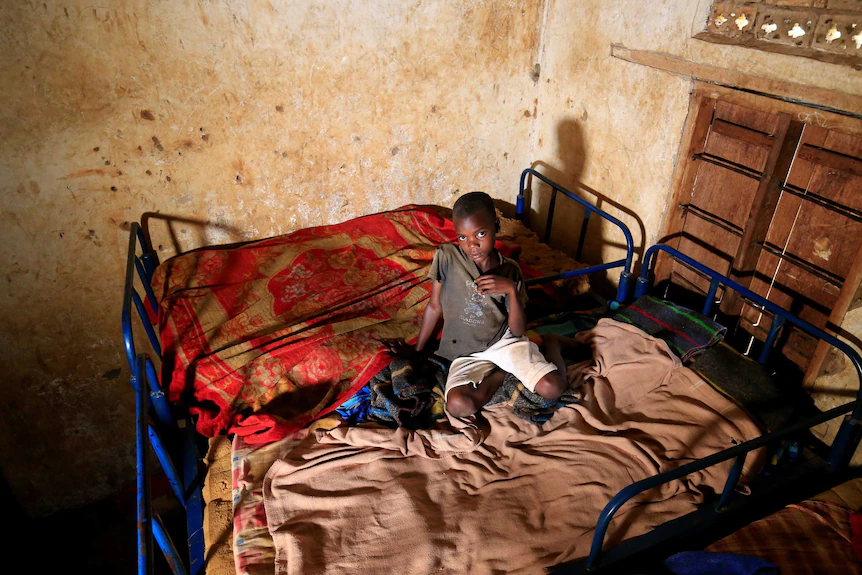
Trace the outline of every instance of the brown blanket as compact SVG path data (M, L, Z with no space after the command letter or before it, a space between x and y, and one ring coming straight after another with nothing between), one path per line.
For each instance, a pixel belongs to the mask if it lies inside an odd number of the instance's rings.
M616 492L633 482L759 436L758 428L737 408L681 364L664 343L628 325L606 319L580 337L594 348L594 361L572 367L569 374L583 383L584 401L562 409L541 428L514 416L508 406L493 407L466 421L451 418L444 425L423 431L392 430L374 426L318 431L271 468L263 485L269 528L276 546L276 574L350 573L535 573L547 566L587 555L598 512ZM660 487L625 505L611 525L608 541L612 544L693 509L706 496L720 490L730 468L728 463ZM750 456L748 474L756 463Z

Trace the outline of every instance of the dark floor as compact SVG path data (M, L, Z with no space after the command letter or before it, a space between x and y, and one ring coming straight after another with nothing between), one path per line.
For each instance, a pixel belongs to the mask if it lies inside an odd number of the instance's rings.
M37 572L79 572L91 575L126 573L135 573L137 560L136 515L134 489L129 489L119 496L75 509L67 510L42 518L30 518L18 504L4 478L0 474L0 501L10 517L14 529L8 551L14 550L15 555L34 558L38 563ZM167 563L156 548L154 566L155 575L171 573ZM175 541L184 541L181 537L174 535ZM165 520L170 521L170 512Z
M133 498L130 509L123 509L121 504L113 500L103 501L77 509L60 512L47 517L34 519L27 516L14 499L3 480L0 495L4 501L4 509L11 509L13 530L11 545L6 550L14 550L15 555L34 558L38 563L38 572L66 571L74 565L74 571L92 574L110 574L134 572L136 561L136 518Z

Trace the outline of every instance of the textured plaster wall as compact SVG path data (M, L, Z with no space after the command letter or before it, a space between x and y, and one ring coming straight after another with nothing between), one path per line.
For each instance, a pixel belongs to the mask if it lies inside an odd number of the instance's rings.
M3 290L0 294L0 467L27 508L37 514L94 500L133 482L133 402L120 341L119 310L128 222L146 212L162 257L200 245L264 237L415 202L450 205L458 193L479 188L512 202L520 169L532 162L567 185L583 182L632 228L638 248L657 239L688 102L689 80L610 58L610 43L667 52L699 62L850 92L862 92L860 74L834 65L690 40L706 21L708 2L679 0L648 4L637 0L602 1L320 0L245 3L128 0L101 2L6 2L0 9L0 66L5 82L0 97L0 202ZM569 224L556 227L554 243L568 246L578 228ZM616 251L592 241L586 260L615 257ZM606 243L622 239L606 227L592 223L593 235ZM537 192L531 206L538 215L548 199ZM558 222L575 215L561 202Z
M214 2L129 0L101 2L5 2L0 9L0 69L5 82L0 98L0 168L2 235L0 434L0 467L29 511L40 514L103 497L134 481L133 400L120 339L120 305L128 223L149 211L174 220L172 233L179 248L264 237L311 225L331 223L413 202L450 205L459 190L481 189L514 202L519 168L528 163L536 84L531 71L538 55L540 1L364 0ZM176 249L163 221L152 219L153 234L164 258Z

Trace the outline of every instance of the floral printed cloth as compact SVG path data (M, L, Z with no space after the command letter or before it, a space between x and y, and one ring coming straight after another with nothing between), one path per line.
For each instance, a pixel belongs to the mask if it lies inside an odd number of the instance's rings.
M437 246L455 238L453 224L431 209L409 206L389 212L366 216L339 224L305 229L274 238L239 245L204 248L172 258L158 268L151 283L159 301L159 327L164 353L163 376L172 402L182 401L197 417L197 431L206 436L228 432L242 435L248 444L271 442L294 432L332 410L366 384L391 359L382 342L389 339L416 339L431 284L426 275Z

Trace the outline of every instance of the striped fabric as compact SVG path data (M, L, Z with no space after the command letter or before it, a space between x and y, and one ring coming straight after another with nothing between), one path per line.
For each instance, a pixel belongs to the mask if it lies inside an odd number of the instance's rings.
M851 543L851 511L837 505L815 501L805 501L798 504L788 506L772 515L748 525L731 535L707 547L707 551L758 556L780 567L781 575L862 574L862 566L856 558Z
M665 341L674 353L678 355L684 363L705 349L722 340L726 331L724 326L697 312L662 299L647 295L641 297L613 317L615 320L635 325L650 335Z

